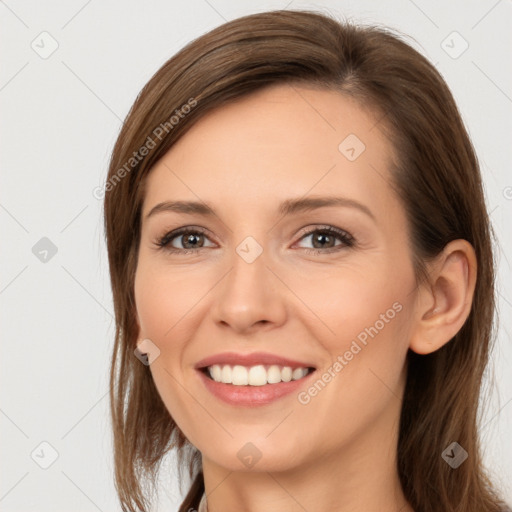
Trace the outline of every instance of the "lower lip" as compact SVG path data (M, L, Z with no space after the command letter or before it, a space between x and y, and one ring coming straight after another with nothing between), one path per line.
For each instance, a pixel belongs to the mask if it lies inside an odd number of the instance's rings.
M238 386L227 384L217 382L205 375L203 371L197 370L208 391L221 400L231 405L251 407L255 407L271 403L298 390L315 371L300 379L288 382L283 382L275 384L268 384L260 386Z

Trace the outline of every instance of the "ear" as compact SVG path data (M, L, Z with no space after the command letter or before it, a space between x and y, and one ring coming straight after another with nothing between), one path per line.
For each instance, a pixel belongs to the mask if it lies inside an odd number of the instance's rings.
M441 253L432 261L427 264L429 277L428 282L420 286L415 312L415 323L412 327L410 345L411 350L419 354L426 354L434 352L450 341L462 327L470 313L476 281L476 274L477 264L475 252L471 244L465 240L459 239L448 243Z

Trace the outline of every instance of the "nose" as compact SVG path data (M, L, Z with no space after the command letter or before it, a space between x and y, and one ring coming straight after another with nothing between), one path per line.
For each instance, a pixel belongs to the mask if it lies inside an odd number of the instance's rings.
M240 249L240 253L235 251L231 260L231 267L216 288L214 302L212 310L214 321L224 328L230 327L238 333L248 333L262 328L269 329L277 327L285 321L286 311L285 303L286 297L286 287L271 268L265 250L253 260ZM255 249L250 247L249 252Z

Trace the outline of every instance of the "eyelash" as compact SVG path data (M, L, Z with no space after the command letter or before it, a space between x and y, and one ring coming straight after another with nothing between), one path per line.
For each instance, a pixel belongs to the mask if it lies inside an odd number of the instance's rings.
M332 226L322 226L308 231L302 234L299 241L315 233L326 234L330 236L335 235L342 243L334 247L326 249L318 249L302 248L308 254L327 254L339 251L344 248L349 248L355 246L355 239L348 232ZM206 235L206 230L202 228L183 227L171 232L167 233L163 237L157 238L154 242L158 249L162 249L174 254L187 255L185 254L197 253L203 249L207 249L207 247L201 247L193 249L182 249L169 247L170 242L179 236L185 234L202 235Z

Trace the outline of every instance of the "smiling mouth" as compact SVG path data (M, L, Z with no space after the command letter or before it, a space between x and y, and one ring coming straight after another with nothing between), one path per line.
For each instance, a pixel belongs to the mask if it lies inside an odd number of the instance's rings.
M216 382L236 386L263 386L269 384L278 384L284 382L296 381L302 379L316 370L312 367L303 367L291 368L290 366L270 365L255 365L250 367L239 365L226 365L216 364L209 366L198 369L210 379Z

